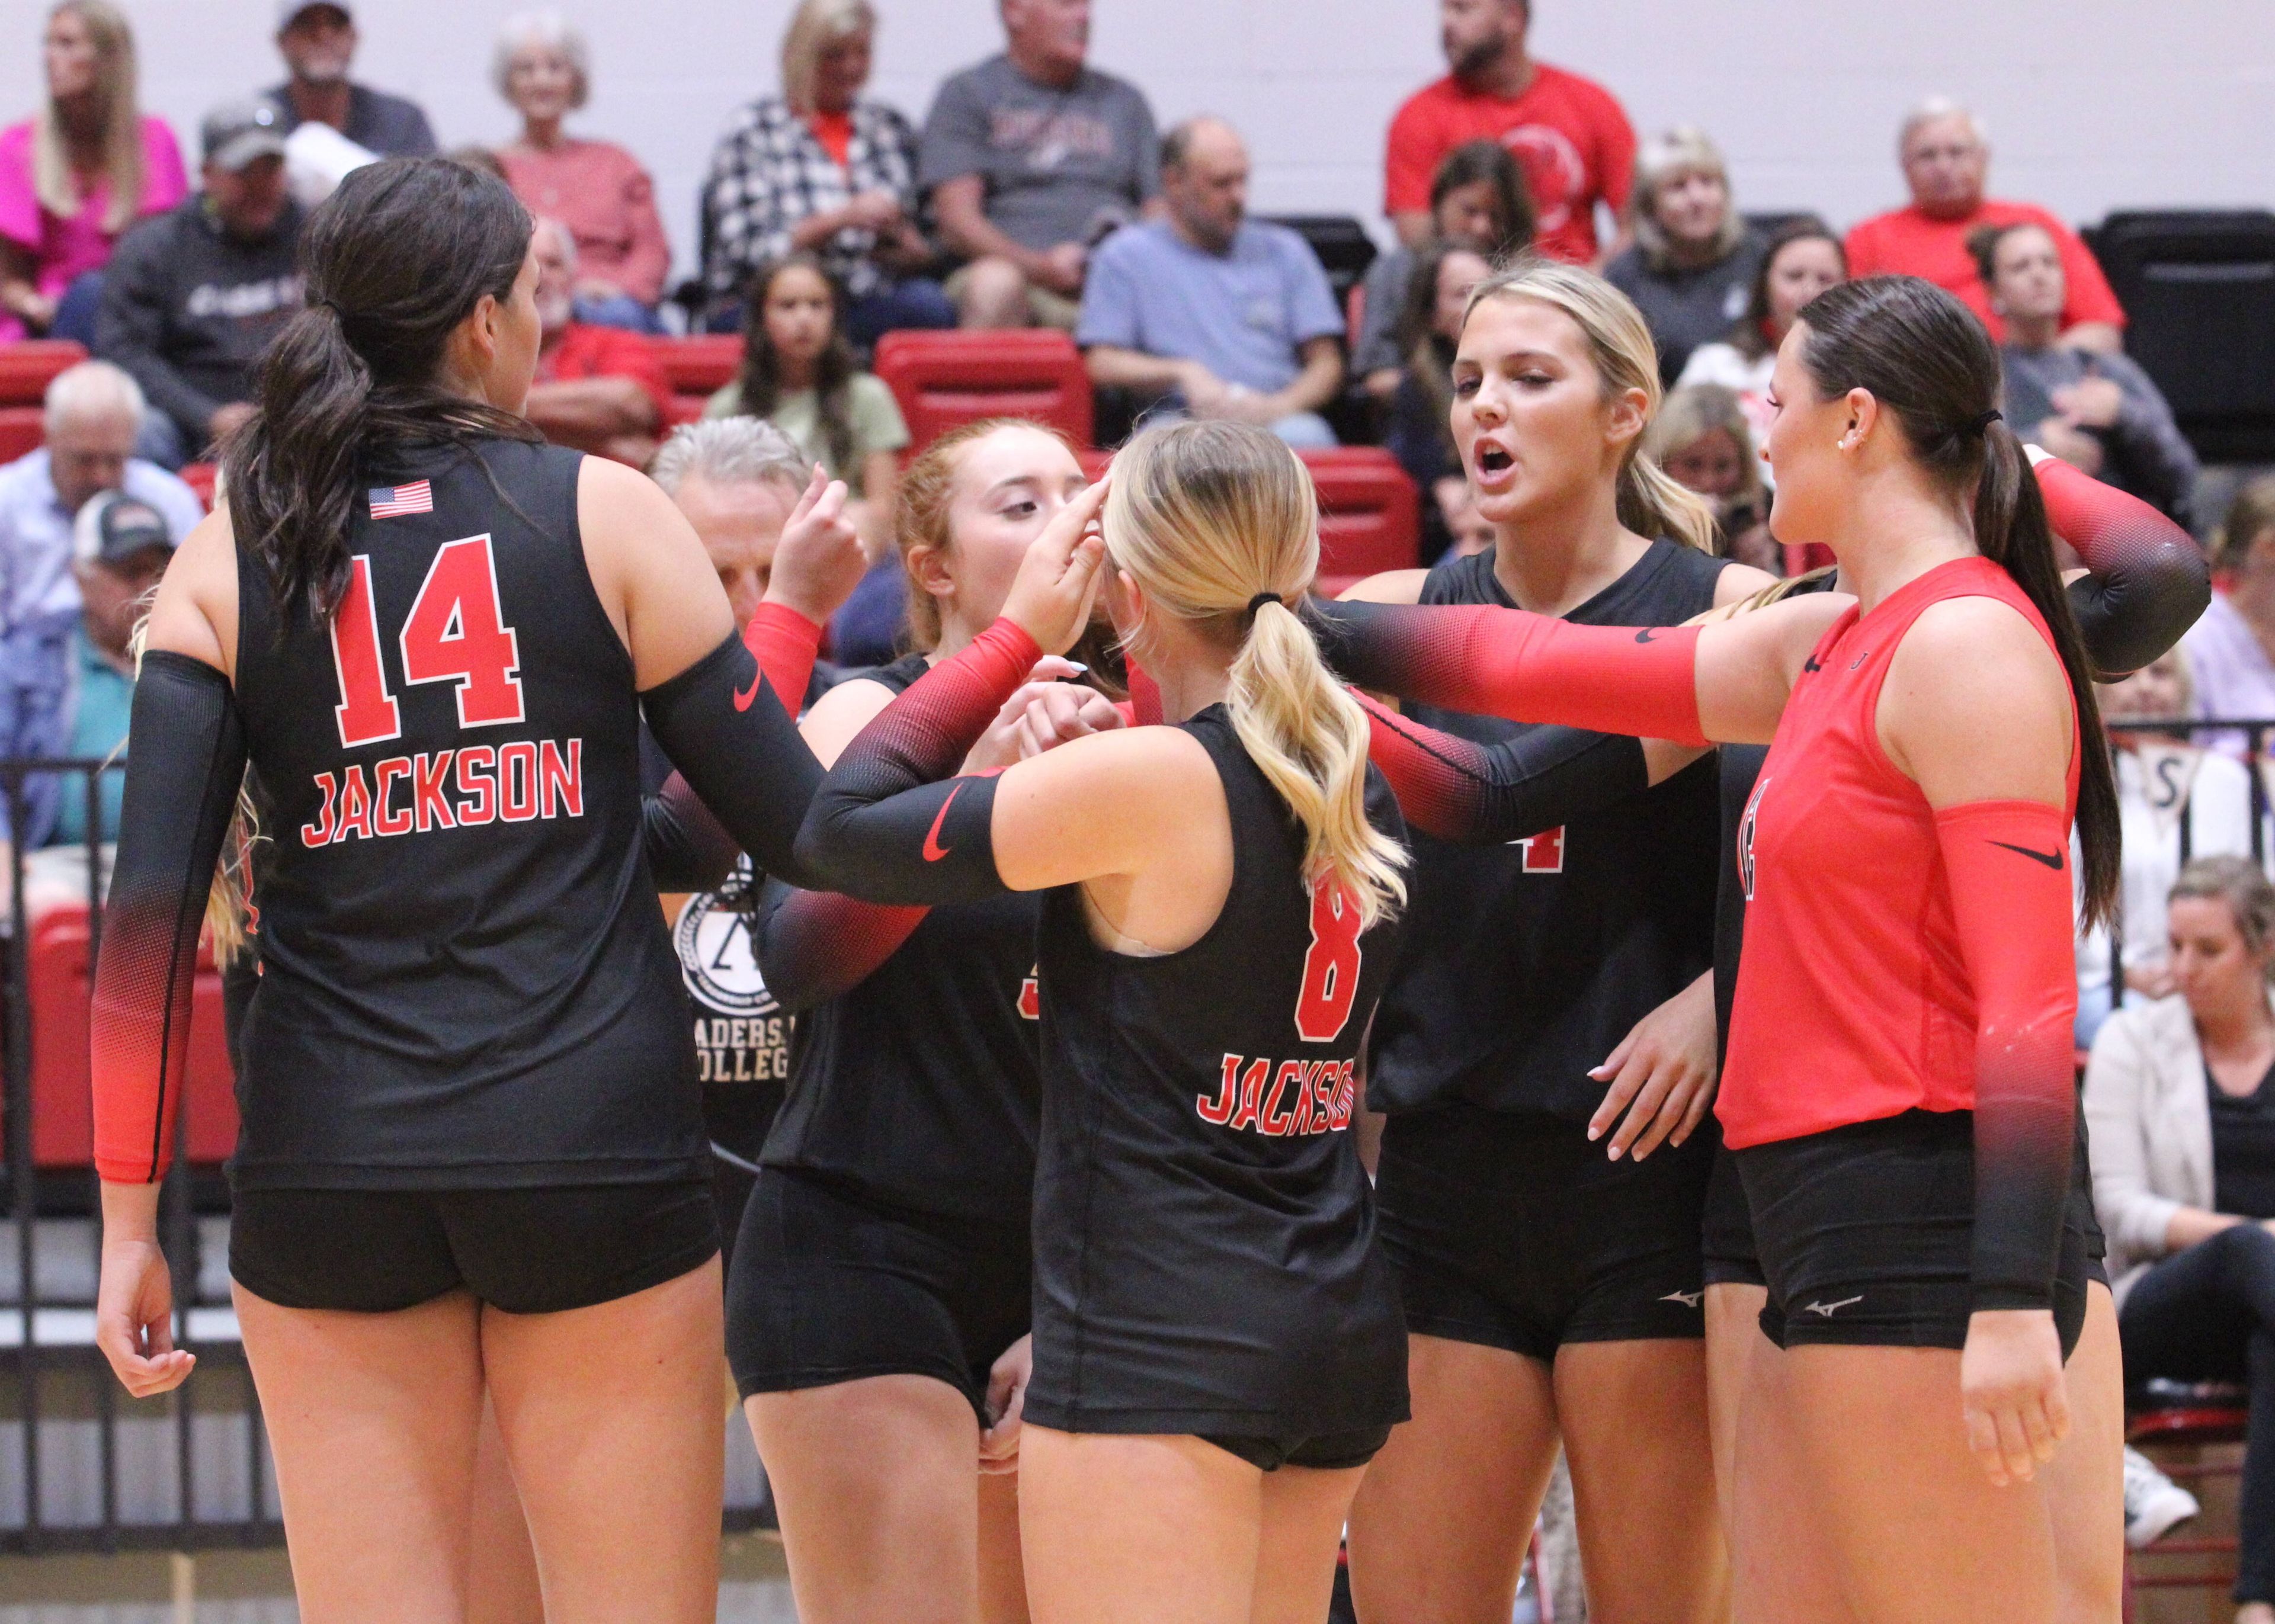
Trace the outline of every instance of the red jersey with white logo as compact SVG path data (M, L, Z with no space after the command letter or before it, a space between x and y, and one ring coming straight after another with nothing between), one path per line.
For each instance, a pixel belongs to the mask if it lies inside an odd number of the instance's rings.
M1362 932L1356 905L1340 890L1304 880L1303 831L1246 752L1221 705L1182 724L1215 762L1229 818L1236 870L1219 918L1190 947L1155 957L1111 951L1094 941L1079 886L1046 893L1039 940L1043 1102L1035 1193L1035 1361L1027 1416L1066 1431L1308 1435L1387 1427L1406 1416L1404 1324L1353 1134L1362 1044L1398 941L1394 920ZM1399 837L1404 827L1386 780L1370 767L1367 812L1377 827Z
M1918 1109L1958 1112L1974 1107L1977 1045L1976 1001L1961 959L1933 812L1918 785L1890 762L1878 738L1878 700L1897 645L1923 612L1945 599L1984 596L2012 605L2052 645L2041 616L2009 575L1990 560L1973 556L1937 566L1861 616L1854 607L1826 631L1795 684L1739 828L1738 873L1748 898L1742 956L1718 1113L1734 1149L1799 1137ZM2080 758L2072 751L2066 810L2075 814ZM2053 850L2037 859L2060 867L2067 856Z
M427 448L367 474L345 541L352 563L346 596L330 622L280 612L266 571L251 548L239 548L240 633L237 681L263 838L254 850L261 977L244 1020L237 1182L245 1187L471 1188L708 1177L689 1008L642 848L639 714L630 655L592 587L578 526L578 453L498 440L472 452Z

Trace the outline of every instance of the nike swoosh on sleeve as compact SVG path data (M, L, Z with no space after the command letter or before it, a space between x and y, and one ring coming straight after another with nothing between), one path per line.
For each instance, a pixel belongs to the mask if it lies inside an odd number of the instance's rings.
M756 698L764 682L763 671L754 675L753 682L747 691L737 691L732 696L735 707L738 713L746 712Z
M1639 644L1647 644L1655 640L1655 632L1653 629L1644 629L1636 632L1635 641Z
M2060 872L2065 866L2064 855L2059 850L2049 853L2001 841L1992 841L1992 844L2020 854L2056 872Z
M942 827L947 813L963 787L960 783L953 788L940 809L926 837L922 849L922 856L927 863L938 862L949 855L953 849L941 847L937 842L937 837Z

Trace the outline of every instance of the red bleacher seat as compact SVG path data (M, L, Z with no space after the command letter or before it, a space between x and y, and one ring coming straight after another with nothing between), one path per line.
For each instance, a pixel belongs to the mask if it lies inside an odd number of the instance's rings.
M886 334L876 347L874 371L892 389L911 436L911 455L959 424L993 416L1028 417L1056 427L1079 447L1090 445L1093 428L1092 383L1069 336L1054 329L1014 330L901 331Z
M1417 488L1394 457L1378 447L1348 447L1329 450L1308 450L1298 453L1313 477L1320 511L1320 562L1314 591L1329 598L1364 578L1383 571L1418 567L1419 512ZM1112 453L1090 449L1077 453L1086 477L1095 480L1105 472Z
M1382 571L1417 567L1420 538L1418 497L1413 482L1390 452L1377 447L1349 447L1330 450L1310 450L1300 453L1317 486L1320 512L1320 560L1315 591L1330 598L1363 578Z
M650 343L674 393L673 423L696 421L709 397L735 378L742 366L744 345L739 334L651 337Z
M44 417L42 409L36 405L0 405L0 463L12 462L39 449L44 443Z
M90 1167L94 1145L89 1053L89 963L86 903L82 901L34 905L30 924L31 950L26 970L30 1012L34 1160L42 1168ZM218 1164L234 1152L238 1122L224 1029L221 977L213 963L209 946L201 944L193 989L185 1107L189 1114L189 1159L196 1164Z
M87 359L87 351L77 343L61 340L30 340L0 344L0 406L39 406L49 385L58 373Z

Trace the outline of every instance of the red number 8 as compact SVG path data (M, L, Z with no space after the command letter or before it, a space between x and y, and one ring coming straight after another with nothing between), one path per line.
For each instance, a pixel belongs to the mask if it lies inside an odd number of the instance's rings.
M1322 1044L1339 1037L1349 1019L1357 999L1362 959L1360 911L1348 888L1323 880L1313 886L1311 915L1311 937L1296 1013L1296 1025L1301 1039Z

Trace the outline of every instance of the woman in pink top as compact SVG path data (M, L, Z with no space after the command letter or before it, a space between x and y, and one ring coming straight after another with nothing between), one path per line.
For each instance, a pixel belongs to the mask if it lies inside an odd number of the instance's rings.
M90 342L97 283L87 276L104 266L119 235L138 218L170 210L188 193L176 138L161 118L140 116L137 108L135 54L129 24L108 0L63 0L49 13L43 42L48 105L32 118L0 132L0 341L44 334Z
M653 313L662 294L670 254L646 170L629 151L609 143L570 138L562 128L566 114L585 105L590 89L586 49L583 35L554 11L518 13L501 30L494 63L494 79L501 94L523 116L523 134L496 154L513 192L535 215L565 223L574 238L578 259L577 316L579 321L646 331L661 331Z

